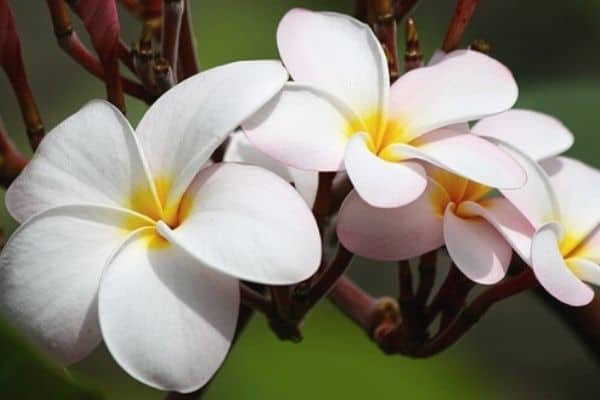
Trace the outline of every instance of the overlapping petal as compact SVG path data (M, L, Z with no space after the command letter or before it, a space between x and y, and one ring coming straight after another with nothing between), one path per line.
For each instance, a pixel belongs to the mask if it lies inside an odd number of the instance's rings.
M97 292L102 272L110 256L126 238L127 232L123 228L125 222L143 224L143 218L122 210L90 206L62 206L41 213L31 218L15 232L4 248L0 257L0 307L2 314L43 351L63 364L70 364L80 360L95 348L101 339L97 316Z
M378 208L370 206L354 191L349 194L342 205L338 216L337 229L337 235L340 241L347 249L360 256L378 260L401 260L422 255L443 246L442 221L443 210L449 199L444 189L433 181L429 181L427 188L415 201L403 207L391 208Z
M562 234L561 229L556 223L549 223L538 229L533 238L531 255L532 267L537 278L541 285L553 296L562 302L574 306L582 306L587 304L594 298L594 291L577 277L565 262L559 248L559 241Z
M278 61L240 61L220 66L200 73L180 83L161 96L148 110L140 122L136 130L154 178L158 183L159 194L163 201L167 214L174 214L179 199L198 171L202 167L226 136L279 92L287 78L287 73Z
M548 175L558 201L562 223L574 246L591 233L600 223L600 208L598 204L600 197L600 171L586 165L579 161L565 157L558 157L542 161L542 166Z
M239 302L239 290L237 280L206 268L184 252L157 236L152 228L141 228L115 254L102 278L98 299L100 324L105 342L112 356L130 375L143 382L158 389L191 392L205 384L213 375L225 358L235 331Z
M296 189L304 199L310 208L315 201L318 185L318 172L301 170L286 166L270 157L251 144L243 132L237 131L232 134L223 158L224 162L242 162L262 167L271 171L278 175L283 179L293 184Z
M426 67L415 69L405 74L392 85L390 92L390 119L395 121L404 128L404 134L407 139L414 138L433 130L456 123L475 120L487 115L498 113L507 110L515 103L519 90L510 71L502 64L490 57L474 51L466 50L458 50L449 54L436 64Z
M95 100L88 103L76 113L61 123L47 134L30 162L8 190L6 196L7 209L17 221L23 222L29 217L42 211L63 205L78 204L92 204L104 206L129 208L153 217L158 217L159 207L142 154L133 131L125 117L115 108L107 102Z
M535 231L531 224L519 210L506 199L501 197L494 197L478 202L467 201L460 204L460 210L462 215L482 217L489 222L502 236L518 254L521 258L527 262L530 258L531 246L531 239Z
M527 181L525 185L517 189L507 189L501 190L502 194L516 207L517 207L536 229L548 222L561 220L560 212L556 196L546 174L540 166L523 152L508 144L500 142L494 139L489 139L496 142L498 146L511 155L521 166L525 171L527 175Z
M241 279L268 284L290 284L306 279L314 273L320 264L321 252L320 236L315 220L306 204L288 183L269 171L254 166L233 164L215 164L203 170L197 176L184 196L180 209L181 225L172 230L164 224L159 225L162 235L183 248L207 266Z
M270 156L285 164L299 169L325 171L343 170L343 160L344 152L352 127L352 121L359 121L350 109L339 100L319 89L301 84L287 83L280 93L243 124L243 128L252 144Z
M600 265L600 226L598 226L591 234L586 237L584 241L579 244L569 255L571 257L582 258L590 260Z
M379 125L385 121L389 88L389 79L387 62L381 46L368 25L346 15L329 12L314 12L297 8L288 12L281 21L277 33L277 39L280 55L294 81L318 87L342 100L356 112L361 114L379 112Z
M391 162L380 158L371 152L368 145L368 136L362 132L352 138L347 147L345 157L345 166L349 177L359 195L368 203L376 207L397 207L408 204L418 198L423 192L427 185L427 180L425 169L419 164L415 162Z
M512 109L502 113L481 119L472 127L472 132L481 136L494 138L509 144L522 151L534 160L538 161L561 154L572 146L574 140L573 135L559 120L549 115L531 110L517 109Z
M600 286L600 266L596 263L586 259L575 258L571 258L566 260L566 262L569 267L577 277L584 281L591 283L595 285Z
M450 257L463 274L473 281L482 284L494 284L503 279L509 266L512 253L511 247L494 227L483 218L461 218L454 213L454 205L449 205L445 212L443 226L444 240Z
M402 144L393 144L388 147L389 154L400 159L415 158L423 160L458 175L488 186L500 188L518 188L525 184L527 177L523 169L511 156L497 146L483 139L471 134L465 134L446 129L440 129L422 137L412 145Z

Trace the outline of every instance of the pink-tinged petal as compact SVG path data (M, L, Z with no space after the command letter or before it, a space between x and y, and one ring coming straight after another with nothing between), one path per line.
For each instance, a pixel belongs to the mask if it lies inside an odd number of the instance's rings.
M527 175L527 181L525 185L517 189L507 189L501 190L501 193L529 220L533 227L537 229L547 222L556 221L560 221L560 214L557 200L548 178L546 174L538 164L521 151L508 144L500 142L494 139L488 139L498 144L498 146L511 155L521 166L525 171Z
M290 284L304 280L315 273L320 263L321 255L321 244L319 232L314 217L304 201L289 184L274 174L264 169L248 165L220 163L202 170L197 176L184 196L180 211L181 225L172 231L165 225L160 225L162 235L184 249L209 267L244 280L268 284Z
M509 109L517 99L518 89L511 72L503 65L492 58L478 52L467 50L459 50L449 54L440 62L431 66L415 69L400 77L392 86L390 92L390 119L396 121L404 130L404 135L408 138L414 138L438 128L461 122L474 120Z
M73 3L72 7L83 22L92 42L94 47L100 55L105 55L110 52L115 50L119 39L120 31L119 19L115 0L79 0Z
M121 210L88 206L64 206L45 211L29 219L15 231L0 255L0 309L3 316L47 355L64 365L79 361L93 350L102 339L98 325L96 296L103 269L111 255L125 239L127 234L122 227L125 221L144 223L140 218Z
M531 224L519 210L506 199L499 197L482 200L478 203L470 201L464 202L460 204L460 213L466 215L480 217L488 221L503 237L524 261L529 263L531 248L531 240L535 231Z
M73 115L61 123L45 136L32 159L24 170L8 189L6 196L7 209L17 221L22 222L31 216L45 210L64 205L87 204L130 209L155 217L160 215L160 206L150 179L148 170L133 130L123 115L109 103L101 100L95 100L88 103Z
M315 86L342 100L358 113L379 113L379 123L385 122L386 112L389 94L389 79L387 62L382 49L369 26L347 15L328 12L314 12L297 8L288 12L281 21L277 33L277 39L280 55L292 78L297 82Z
M341 243L350 251L360 256L377 260L402 260L422 255L443 246L442 223L442 212L450 200L443 188L433 181L429 181L427 188L421 196L411 203L405 206L396 208L374 208L367 203L353 190L344 201L339 212L337 226L337 235Z
M305 170L324 171L335 171L342 170L344 153L352 127L351 122L357 119L350 109L341 102L321 90L301 84L287 83L280 93L244 123L243 128L252 144L265 153L286 165Z
M439 49L435 49L428 63L429 67L430 66L437 64L442 61L448 55L444 51L438 48Z
M196 260L157 236L153 228L141 228L115 254L102 277L98 298L99 319L103 337L109 351L120 366L134 378L157 389L187 393L198 389L209 380L222 363L229 349L235 330L239 304L239 289L237 280L206 268Z
M573 244L584 239L600 224L600 209L599 205L600 195L600 171L577 160L565 157L557 157L552 159L545 160L541 164L549 177L560 208L561 221L571 239L575 239Z
M349 177L359 195L371 206L389 208L403 206L417 199L424 191L427 185L427 178L424 168L416 162L389 162L374 155L369 148L367 134L360 133L354 136L348 144L345 156L345 166Z
M541 285L553 296L562 302L572 306L582 306L588 304L594 298L594 291L574 274L565 262L559 248L559 237L562 236L561 227L554 223L549 223L538 229L533 238L531 255L532 267L537 278Z
M573 135L559 120L549 115L534 111L519 109L512 109L500 114L484 118L476 123L472 128L472 132L480 136L491 137L510 144L523 152L536 161L555 156L569 149L572 145L574 140Z
M511 247L491 224L482 218L473 218L463 219L454 213L454 205L449 205L445 212L443 222L443 236L450 257L463 274L473 281L482 284L493 284L503 279L509 266L512 253Z
M600 226L597 226L591 234L586 237L584 241L579 244L569 255L569 257L589 259L595 263L600 264Z
M485 185L498 188L519 188L525 184L527 177L523 169L511 156L494 144L471 134L465 134L445 129L440 129L424 136L412 144L391 144L387 149L393 156L400 159L415 158L423 160L453 173Z
M286 166L262 152L252 145L244 133L240 131L232 133L223 158L224 162L237 162L246 163L262 167L271 171L278 175L283 179L293 184L296 189L311 208L315 199L318 186L318 173L314 171L306 171Z
M196 174L207 161L212 153L234 129L278 93L287 79L287 73L279 61L244 61L227 64L202 72L181 82L161 96L148 110L136 129L145 154L154 177L160 179L165 187L161 188L167 214L175 212L179 199Z
M600 286L600 265L592 261L586 259L574 258L570 258L566 260L566 262L576 276L583 281L588 282L597 286Z

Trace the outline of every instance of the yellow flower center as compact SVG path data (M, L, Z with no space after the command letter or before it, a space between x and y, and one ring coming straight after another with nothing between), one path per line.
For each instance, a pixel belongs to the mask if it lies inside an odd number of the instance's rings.
M368 146L370 151L374 154L384 159L391 161L397 161L397 157L393 157L385 151L388 146L395 143L408 143L409 141L402 123L396 120L385 119L383 114L379 112L371 112L355 118L349 122L345 132L348 139L357 133L362 132L367 133L369 137Z
M464 210L461 206L464 202L470 201L479 203L484 205L486 200L486 195L492 191L490 187L474 182L444 170L432 166L428 170L428 176L438 184L431 193L430 200L436 213L442 217L448 204L452 203L455 204L455 215L465 218L473 218L474 216Z
M172 185L172 180L162 177L154 178L153 184L154 188L146 184L140 186L134 190L129 198L124 201L128 208L137 214L128 214L123 221L123 229L126 234L138 229L146 227L151 227L155 228L154 233L143 235L143 239L148 247L155 248L165 247L168 243L166 239L156 230L156 224L161 221L172 229L176 229L190 213L193 200L188 194L183 195L178 201L167 202L167 197Z

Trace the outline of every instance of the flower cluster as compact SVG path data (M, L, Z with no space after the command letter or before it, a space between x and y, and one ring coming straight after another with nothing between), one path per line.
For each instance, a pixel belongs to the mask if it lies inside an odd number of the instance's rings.
M557 119L537 112L513 108L519 91L511 72L494 58L472 50L438 51L427 66L408 71L391 85L384 51L368 26L346 15L293 9L283 17L276 35L282 63L275 61L247 61L223 65L188 78L165 93L148 110L135 130L118 110L105 101L91 101L45 136L31 161L7 191L6 204L11 215L22 224L0 254L0 311L47 354L66 365L77 362L103 341L117 362L133 377L156 388L190 393L206 383L221 364L233 339L239 307L239 280L268 285L294 284L313 276L321 263L322 241L311 209L317 197L318 171L346 174L354 187L340 207L336 222L337 239L349 252L375 260L406 260L444 247L463 275L480 284L495 284L505 277L514 251L533 271L540 284L559 301L576 306L588 304L595 294L585 282L600 285L600 172L573 159L558 156L573 144L573 136ZM224 162L210 163L210 155L227 139Z

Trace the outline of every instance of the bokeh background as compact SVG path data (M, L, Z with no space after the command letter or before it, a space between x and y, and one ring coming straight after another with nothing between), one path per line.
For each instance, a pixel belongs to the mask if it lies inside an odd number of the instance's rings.
M261 315L254 318L206 393L206 399L368 399L372 398L449 399L600 399L600 366L562 323L534 296L526 293L495 306L459 343L438 357L422 360L382 355L366 336L325 300L305 321L303 343L297 344L276 340ZM600 49L600 1L528 0L483 0L465 37L464 44L481 37L492 44L492 54L511 67L520 85L519 106L555 114L576 134L576 144L568 153L600 168ZM6 322L0 321L0 399L39 399L161 399L163 394L137 383L120 370L103 347L86 360L67 371L58 369L31 349ZM192 0L192 10L201 66L207 68L238 59L277 58L275 32L278 20L291 6L352 13L353 0L231 0L209 1ZM51 128L90 99L104 96L103 85L75 65L57 46L44 2L36 0L9 0L17 18L29 79L47 128ZM456 0L423 0L414 12L424 53L428 56L441 42ZM356 261L350 273L373 294L395 294L394 272L389 265ZM19 112L6 79L0 76L0 113L10 134L23 150L28 149ZM125 38L132 41L139 32L139 26L125 11L121 15ZM146 107L135 99L128 99L129 118L135 124ZM0 223L8 234L15 226L2 209ZM84 38L83 30L76 22L75 27Z

